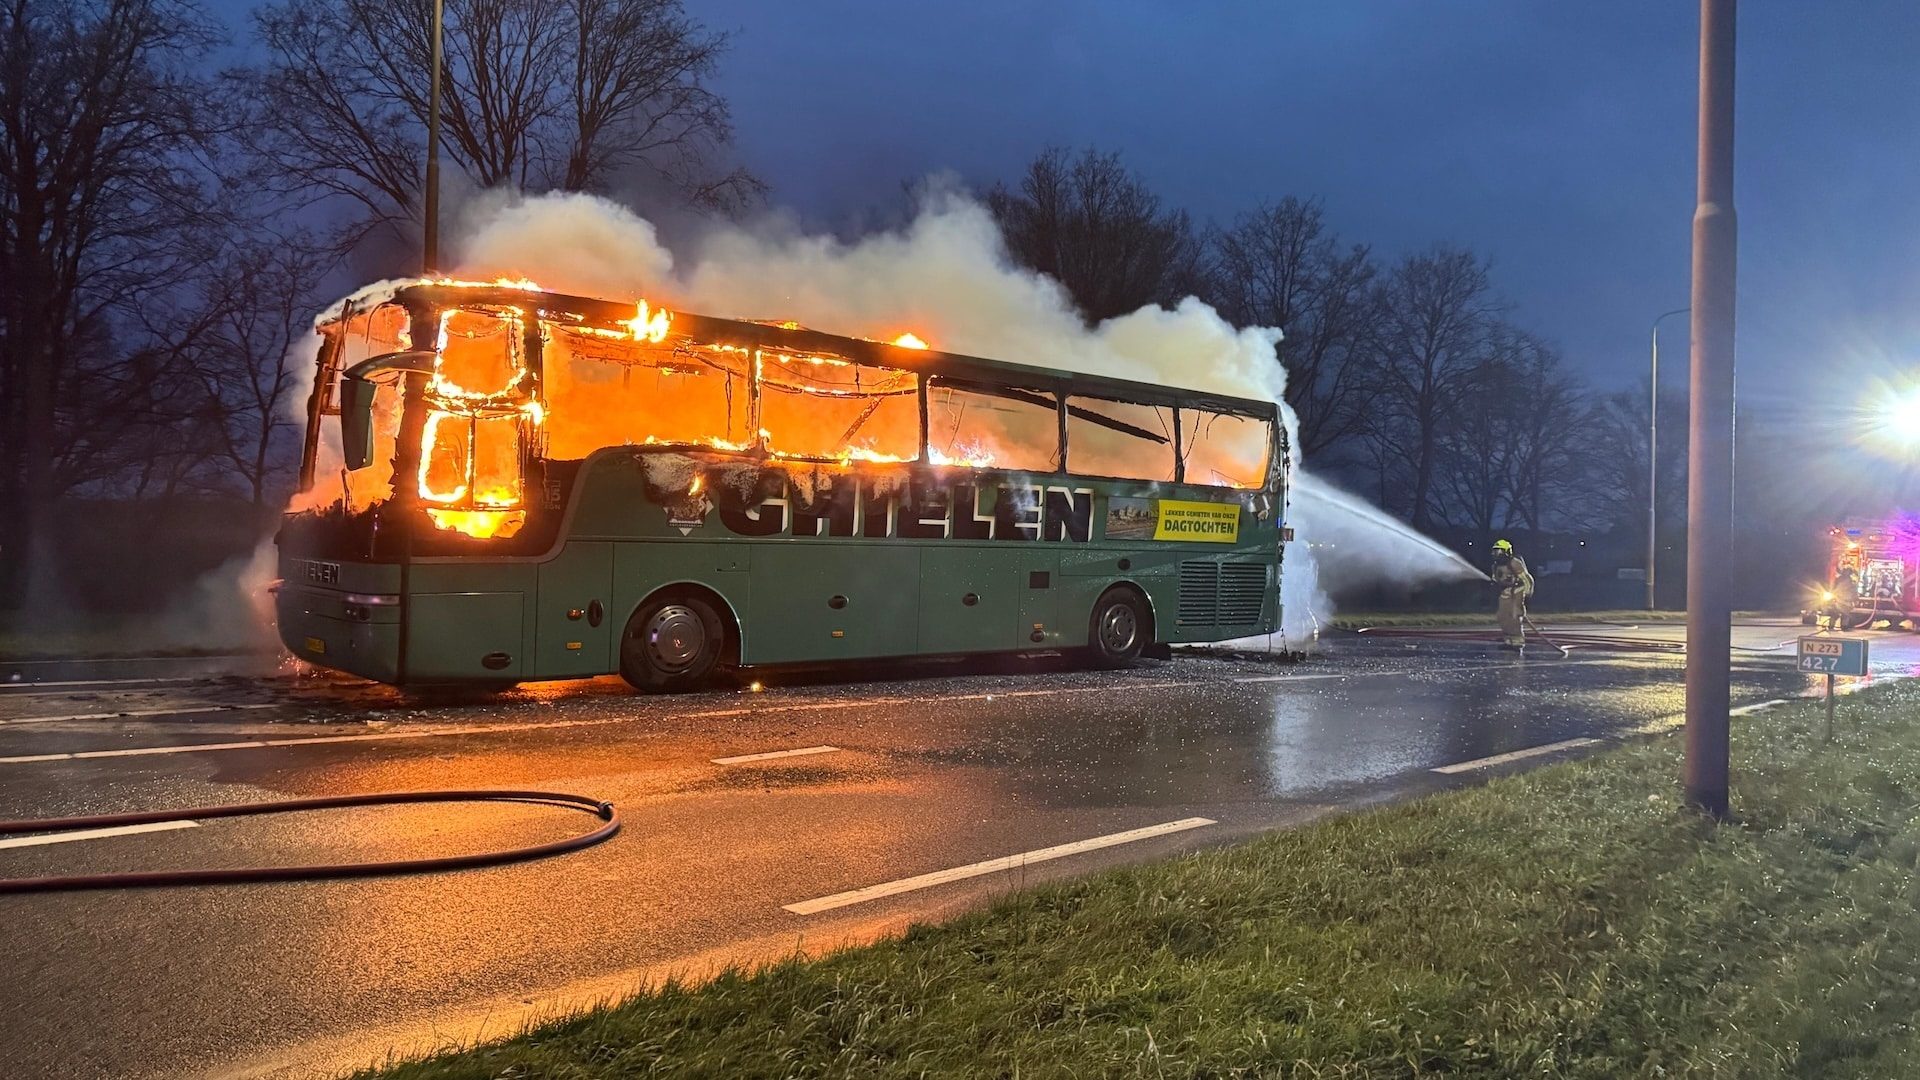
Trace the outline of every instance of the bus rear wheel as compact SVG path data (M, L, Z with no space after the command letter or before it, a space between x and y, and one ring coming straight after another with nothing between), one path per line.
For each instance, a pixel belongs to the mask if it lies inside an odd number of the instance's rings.
M693 595L671 595L648 601L630 619L621 640L620 674L634 689L653 693L693 690L708 684L723 665L728 649L727 624L706 600Z
M1107 667L1125 666L1137 659L1146 645L1150 623L1143 604L1137 594L1126 588L1113 588L1102 594L1094 606L1090 623L1088 654L1096 665Z

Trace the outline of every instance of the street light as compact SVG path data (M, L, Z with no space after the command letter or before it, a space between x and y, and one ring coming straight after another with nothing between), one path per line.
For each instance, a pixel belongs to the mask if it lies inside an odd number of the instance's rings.
M1656 526L1657 522L1658 424L1657 409L1659 366L1659 329L1661 321L1672 316L1691 312L1690 306L1662 313L1652 323L1650 394L1649 455L1649 516L1647 542L1646 585L1646 607L1650 612L1656 609L1656 581L1657 537Z
M429 105L428 110L428 141L423 204L424 233L423 242L423 272L430 276L437 271L438 255L439 138L444 26L444 0L434 0L432 11Z
M1697 197L1693 229L1688 515L1685 756L1684 787L1687 803L1723 820L1728 812L1729 758L1731 570L1727 555L1732 546L1735 343L1736 216L1734 208L1734 93L1736 0L1701 0Z

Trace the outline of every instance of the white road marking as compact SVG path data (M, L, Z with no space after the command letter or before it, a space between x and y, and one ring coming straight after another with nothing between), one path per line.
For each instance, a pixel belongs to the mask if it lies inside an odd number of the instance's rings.
M128 718L254 710L278 707L278 703L255 703L253 704L225 705L212 704L187 707L135 710L121 710L76 714L35 716L6 719L0 719L0 725L16 725L102 719Z
M1356 679L1493 670L1511 670L1512 663L1489 662L1485 663L1443 665L1439 664L1414 668L1405 668L1374 671L1355 671L1234 677L1227 681L1241 684L1338 679ZM1619 663L1623 657L1541 660L1529 660L1524 663L1530 668L1549 666L1581 666Z
M1454 774L1488 768L1511 762L1560 751L1600 744L1602 740L1582 737L1454 764L1436 767L1430 771L1446 774Z
M1682 729L1685 725L1685 713L1674 713L1649 720L1627 729L1626 733L1638 735L1654 735L1670 733ZM1794 699L1770 699L1765 701L1729 709L1729 716L1745 716L1779 706L1793 703Z
M1213 819L1193 817L934 872L788 905L784 909L795 914L807 915L975 877L1215 824Z
M33 692L52 687L74 687L81 688L101 686L170 684L188 682L211 681L203 676L189 677L160 677L4 683L0 683L0 697L66 696L72 694L72 690Z
M250 740L219 743L201 743L148 747L0 757L0 764L17 764L119 757L130 757L257 748L437 737L606 725L631 722L630 717L594 720L555 721L542 723L505 724L437 730L414 730L331 736Z
M1655 735L1669 733L1684 726L1685 718L1684 713L1677 713L1654 718L1627 729L1627 734L1644 735Z
M47 845L117 836L186 829L199 827L199 823L191 820L182 820L69 831L40 835L0 838L0 849Z
M99 665L150 662L166 662L183 663L206 662L222 660L255 659L270 654L262 653L228 654L110 657L68 659L43 659L8 661L0 663L0 667L10 668L27 666L95 664Z
M727 765L840 752L840 748L824 745L802 748L715 758L709 760L715 764Z

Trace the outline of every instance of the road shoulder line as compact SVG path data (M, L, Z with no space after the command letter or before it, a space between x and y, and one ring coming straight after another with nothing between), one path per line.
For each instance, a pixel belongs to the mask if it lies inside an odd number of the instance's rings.
M5 849L46 845L119 836L185 829L199 827L199 823L191 820L139 823L138 824L69 831L39 835L11 837L0 839L0 849Z
M713 764L726 765L750 763L771 760L840 752L840 748L826 745L714 758L710 759Z
M785 910L798 915L808 915L966 879L1215 824L1215 819L1192 817L985 861L897 880L783 906Z
M1604 740L1588 737L1579 737L1454 764L1433 767L1431 771L1449 775L1479 770L1564 750L1599 745Z

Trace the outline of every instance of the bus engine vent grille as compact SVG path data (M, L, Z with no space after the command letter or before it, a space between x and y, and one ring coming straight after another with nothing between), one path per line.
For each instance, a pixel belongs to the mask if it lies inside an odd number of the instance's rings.
M1222 625L1248 625L1258 623L1261 618L1267 581L1267 566L1259 563L1227 563L1219 565L1219 596L1217 622Z
M1266 564L1260 563L1224 563L1212 561L1191 561L1180 564L1178 615L1181 624L1187 626L1235 626L1256 624L1261 620L1268 577Z
M1218 573L1219 564L1209 561L1190 561L1180 564L1178 607L1179 623L1188 626L1205 626L1214 624L1218 605L1219 587Z

